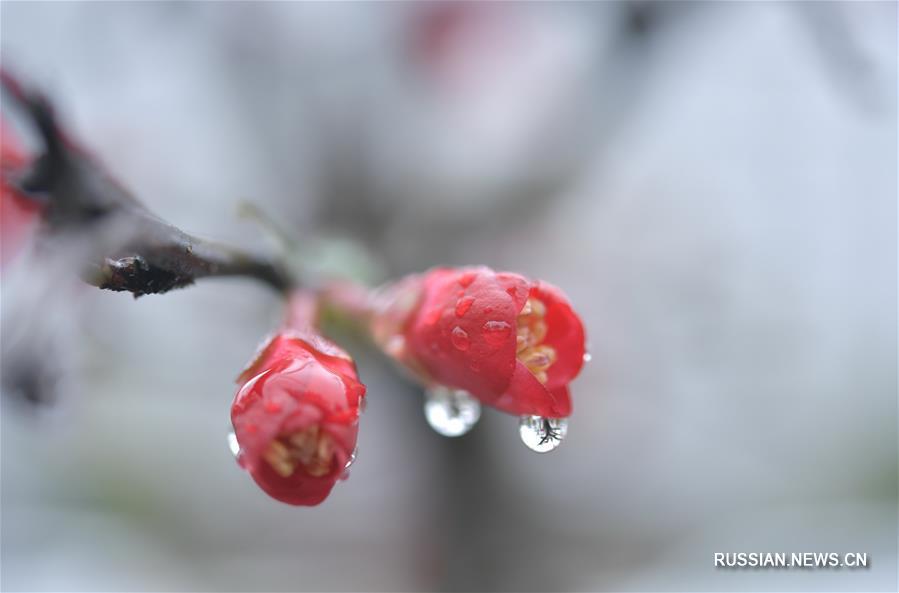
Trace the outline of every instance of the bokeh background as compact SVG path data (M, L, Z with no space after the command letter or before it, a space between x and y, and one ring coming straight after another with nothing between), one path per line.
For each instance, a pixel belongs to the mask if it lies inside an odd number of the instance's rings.
M188 231L253 247L265 246L259 229L235 215L240 200L252 200L303 236L341 236L365 245L387 277L447 263L482 263L543 278L563 287L585 318L593 360L574 384L575 410L566 442L552 455L534 455L518 441L516 419L489 411L471 434L454 441L431 433L421 413L421 394L365 349L353 346L370 393L353 474L317 509L292 508L267 499L235 464L224 442L235 375L280 316L277 299L262 286L242 280L211 280L169 295L140 298L61 284L37 271L2 279L4 341L15 321L41 340L29 351L52 369L56 405L34 407L4 392L2 415L2 588L6 590L594 590L897 590L897 350L896 346L897 16L896 3L614 3L574 4L22 3L2 2L2 64L49 93L67 125L153 210ZM867 552L868 570L715 570L713 552Z

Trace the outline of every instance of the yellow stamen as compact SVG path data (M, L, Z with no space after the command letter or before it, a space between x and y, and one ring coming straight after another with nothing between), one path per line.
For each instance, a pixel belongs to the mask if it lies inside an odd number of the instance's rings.
M289 453L287 447L279 441L276 440L271 442L269 446L266 450L263 457L281 477L288 477L294 473L295 465L288 458Z
M531 347L518 354L518 358L533 371L544 371L550 367L555 361L556 357L556 352L552 347L544 345Z
M528 299L524 306L519 314L519 325L521 322L522 318L525 318L531 315L533 311L532 299Z
M331 471L335 450L333 440L327 433L320 431L316 424L306 429L289 435L283 435L271 442L265 452L263 457L281 477L289 477L295 472L298 464L302 466L306 473L315 477L323 476Z
M534 298L529 298L517 319L517 332L516 339L518 359L530 370L541 383L545 383L547 379L547 370L555 361L557 357L555 349L542 343L546 336L548 327L545 320L546 308L543 302Z
M526 327L522 328L518 328L517 333L516 339L517 349L517 353L520 353L532 346L531 333L529 328Z

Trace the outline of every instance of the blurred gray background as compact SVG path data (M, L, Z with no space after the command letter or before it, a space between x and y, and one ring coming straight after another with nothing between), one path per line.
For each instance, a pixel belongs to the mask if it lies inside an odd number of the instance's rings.
M517 441L517 419L489 411L470 436L448 441L429 431L421 412L421 395L365 350L353 347L370 395L352 476L318 509L291 508L268 499L237 467L224 444L234 377L281 315L274 295L249 281L215 279L169 295L140 298L77 286L52 289L53 303L20 297L52 282L2 280L4 320L24 318L55 338L41 356L60 365L57 406L37 411L4 396L2 415L2 589L7 590L897 590L897 426L896 375L897 12L895 3L559 4L1 3L3 65L49 92L67 124L123 182L160 215L191 232L252 247L265 245L258 229L235 215L238 202L250 198L299 233L352 237L380 256L390 276L441 264L483 263L545 279L563 287L585 319L593 360L573 385L575 411L566 442L552 455L536 456ZM713 552L868 552L868 570L715 570Z

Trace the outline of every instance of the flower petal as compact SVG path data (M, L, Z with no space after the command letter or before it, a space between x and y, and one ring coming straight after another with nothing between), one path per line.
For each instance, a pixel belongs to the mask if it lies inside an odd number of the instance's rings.
M516 415L534 415L553 418L567 417L571 412L571 403L567 388L563 387L552 391L548 390L523 363L517 361L508 390L491 404L497 408L508 413Z
M529 296L530 282L521 275L508 272L500 272L495 275L496 281L513 300L513 306L516 311L516 315L521 312Z
M583 325L579 317L573 310L570 303L560 290L554 286L543 282L535 282L531 290L531 295L541 300L546 307L547 334L543 342L555 349L557 358L547 371L547 387L552 390L568 384L580 371L584 363L585 343L585 335Z
M506 389L514 367L515 355L515 318L520 308L505 287L488 268L464 268L449 274L442 270L426 278L423 300L405 335L409 349L435 382L466 390L479 397L492 398Z
M238 461L252 476L258 485L272 497L289 504L311 505L320 503L343 474L346 463L355 447L358 434L359 405L365 388L358 380L352 359L322 353L308 342L288 331L270 340L242 378L246 379L250 371L257 372L239 390L232 405L231 418L240 448ZM328 438L331 443L323 443L331 468L322 476L318 468L313 476L301 463L285 476L264 459L274 440L284 438L317 426L316 438Z
M260 463L258 469L250 472L257 485L270 496L282 502L293 505L312 506L319 504L329 495L336 482L335 477L330 473L320 477L309 476L299 471L286 478L279 476L268 463Z
M236 379L237 383L244 383L269 367L276 361L292 357L298 357L307 356L303 353L309 351L304 349L294 340L280 333L267 337L258 348L251 361Z

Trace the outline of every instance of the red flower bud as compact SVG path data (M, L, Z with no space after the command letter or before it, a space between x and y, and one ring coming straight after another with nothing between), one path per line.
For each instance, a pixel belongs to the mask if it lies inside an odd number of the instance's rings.
M15 255L36 226L40 208L35 202L20 194L10 181L9 176L24 167L27 159L12 129L4 120L0 117L0 263L6 263Z
M486 404L515 415L533 415L554 418L568 417L572 408L567 384L580 372L585 352L585 336L582 322L560 290L541 281L532 281L514 273L498 273L486 267L456 269L440 268L402 280L383 293L373 328L376 339L391 354L428 384L440 384L467 391Z
M327 497L334 485L343 475L356 447L359 414L366 388L358 379L353 361L342 349L308 329L285 328L273 336L238 379L241 386L232 404L231 417L240 450L238 461L251 475L258 485L273 498L292 505L317 505Z

